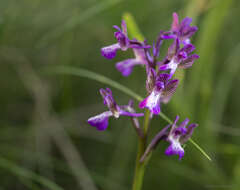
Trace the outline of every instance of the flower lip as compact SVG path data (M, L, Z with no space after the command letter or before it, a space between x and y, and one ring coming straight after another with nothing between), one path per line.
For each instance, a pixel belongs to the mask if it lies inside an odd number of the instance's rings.
M120 48L120 45L117 43L115 44L101 48L101 52L102 56L103 56L108 59L113 59L116 55L117 50L121 49Z
M88 123L92 126L97 128L97 129L101 131L106 129L108 125L108 121L110 116L112 116L112 112L110 111L105 111L107 112L103 112L103 113L96 116L92 117L88 119Z

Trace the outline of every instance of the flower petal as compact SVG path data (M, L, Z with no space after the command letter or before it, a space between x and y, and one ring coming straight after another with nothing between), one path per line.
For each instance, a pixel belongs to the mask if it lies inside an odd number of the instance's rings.
M156 73L154 69L149 67L145 67L147 68L147 77L146 84L146 88L149 93L151 93L154 88L156 80Z
M132 70L135 65L139 65L144 64L139 61L135 59L128 59L117 63L116 66L117 70L121 72L123 76L127 77L128 76L132 73Z
M122 32L122 31L119 26L115 25L112 27L117 30L119 31L117 32Z
M108 126L108 120L111 115L112 117L112 113L111 111L108 111L104 112L100 114L95 116L88 119L88 123L92 126L97 128L99 130L105 130Z
M173 15L173 20L171 28L172 31L177 31L179 27L179 23L178 14L174 12Z
M102 56L103 56L108 59L113 59L116 55L117 50L121 49L120 48L120 45L117 43L109 46L107 46L102 48L101 51Z
M180 68L185 69L191 67L195 60L196 59L198 59L200 57L196 54L192 54L194 55L191 55L185 60L181 62L178 66Z
M189 125L187 129L186 134L181 137L180 136L180 141L182 144L186 142L188 139L189 141L189 139L192 135L195 128L196 127L199 125L195 123L193 123Z
M167 56L170 61L177 53L180 48L180 42L178 38L174 40L174 41L168 49L168 53Z
M161 97L161 101L164 103L168 103L174 93L175 92L178 85L178 81L179 82L176 78L175 80L171 80L166 86L162 92Z
M180 25L182 27L189 27L190 23L191 25L192 19L192 18L187 17L183 19Z
M179 126L179 128L185 128L189 122L190 121L187 117Z
M112 113L115 118L118 118L119 116L119 107L115 101L112 95L112 91L108 88L107 87L105 91L105 89L100 89L100 93L102 96L104 100L104 104L107 105L107 106Z
M180 51L183 51L187 53L188 54L194 51L195 50L195 46L191 44L188 44L184 45L183 49L182 47Z
M157 81L163 82L165 84L169 78L170 76L170 75L166 73L163 73L159 75L157 79Z
M116 32L115 31L114 35L117 40L120 47L122 51L126 51L129 47L129 40L127 36L122 32L118 32L120 31Z
M189 44L190 42L190 37L199 29L195 26L190 27L192 26L184 26L180 31L181 35L180 33L180 41L184 44Z
M168 64L163 64L165 65L161 65L159 68L159 70L163 71L166 70L170 69L170 65Z

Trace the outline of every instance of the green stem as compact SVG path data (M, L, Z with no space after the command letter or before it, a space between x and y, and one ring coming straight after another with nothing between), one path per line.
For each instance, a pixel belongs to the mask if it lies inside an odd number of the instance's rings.
M146 148L147 142L147 136L150 119L150 111L148 110L146 110L145 114L144 125L143 130L144 134L143 138L139 138L138 147L138 151L136 161L135 172L133 181L133 185L132 190L141 190L143 182L144 173L145 173L146 162L140 162L141 157L144 153Z

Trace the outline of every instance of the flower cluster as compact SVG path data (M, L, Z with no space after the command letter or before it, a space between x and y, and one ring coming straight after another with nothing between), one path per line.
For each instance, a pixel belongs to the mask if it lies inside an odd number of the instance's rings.
M132 49L135 57L118 62L116 65L117 70L125 77L130 75L136 65L141 65L145 67L146 71L146 86L147 96L138 104L140 109L146 108L151 112L151 116L158 115L161 111L160 103L168 103L179 85L179 80L173 78L177 68L184 69L191 67L195 60L200 57L196 54L191 53L195 50L195 48L190 39L197 30L197 26L190 26L192 19L190 18L184 18L180 23L176 12L173 15L173 21L170 30L166 31L161 31L152 46L147 43L147 41L141 42L135 39L129 39L127 31L127 27L125 21L122 21L121 28L114 26L116 30L114 34L117 42L111 45L101 48L101 54L108 59L112 59L115 57L118 50L127 51L125 50ZM169 125L162 129L151 142L142 158L143 160L149 152L154 148L159 141L164 139L170 143L169 147L165 151L166 155L179 155L180 160L183 157L184 151L182 145L191 137L193 130L198 124L190 124L187 129L186 126L189 121L188 119L184 120L178 127L176 124L179 118L178 115L175 121L172 125ZM135 113L132 100L128 105L120 106L117 104L113 98L111 90L107 88L106 90L100 88L100 93L104 100L104 104L108 106L109 111L106 111L96 116L89 118L88 123L100 130L105 130L108 125L108 121L109 117L119 118L120 115L131 117L135 122L135 127L138 131L138 135L142 134L138 122L137 118L145 115L142 113ZM159 61L160 49L165 40L171 40L172 43L168 49L167 54L162 60Z

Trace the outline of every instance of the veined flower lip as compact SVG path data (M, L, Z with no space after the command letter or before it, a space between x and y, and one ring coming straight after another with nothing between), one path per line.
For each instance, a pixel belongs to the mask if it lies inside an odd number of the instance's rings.
M159 92L155 90L153 90L148 97L141 102L140 101L139 107L143 109L144 108L148 108L152 113L157 115L158 114L159 114L161 110L160 107L160 102L161 92Z

